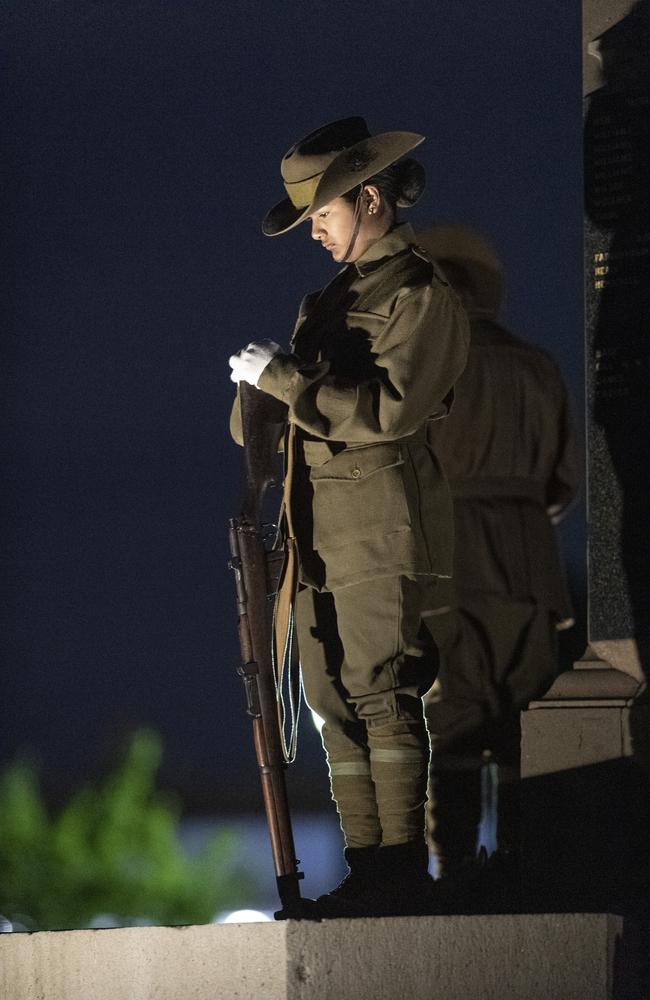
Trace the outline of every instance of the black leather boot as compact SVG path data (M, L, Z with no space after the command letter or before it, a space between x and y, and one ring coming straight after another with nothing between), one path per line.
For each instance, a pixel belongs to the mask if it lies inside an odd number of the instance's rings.
M376 889L380 891L376 903L377 915L393 916L406 915L421 915L435 912L435 883L428 871L429 855L424 839L419 838L402 844L383 846L378 849L376 861Z
M402 844L374 848L346 849L345 854L350 870L345 879L331 892L318 898L317 905L322 918L348 917L369 917L422 915L436 912L435 893L435 883L428 872L428 851L423 838Z
M374 916L372 912L377 880L376 870L377 846L357 848L346 848L344 853L349 869L348 873L337 887L317 899L317 905L320 915L325 918Z

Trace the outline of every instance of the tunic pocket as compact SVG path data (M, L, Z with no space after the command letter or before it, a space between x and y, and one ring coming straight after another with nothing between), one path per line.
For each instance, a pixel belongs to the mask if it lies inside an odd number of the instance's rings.
M343 548L351 543L410 527L410 520L403 476L404 460L400 446L394 442L374 445L348 447L321 465L311 468L310 477L314 491L313 502L313 527L314 547L320 551Z

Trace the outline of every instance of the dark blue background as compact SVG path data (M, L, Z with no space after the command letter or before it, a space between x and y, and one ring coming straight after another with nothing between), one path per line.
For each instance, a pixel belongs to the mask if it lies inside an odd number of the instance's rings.
M238 505L241 459L225 428L232 395L226 360L232 351L258 336L286 342L301 295L329 280L334 267L303 228L272 241L260 235L260 217L282 196L278 160L293 140L330 119L362 113L373 130L411 129L429 137L417 153L428 169L428 191L410 217L421 224L440 219L476 225L493 239L507 267L506 322L556 354L578 399L582 393L581 233L582 229L579 5L557 0L532 5L516 0L405 0L401 2L201 2L14 0L3 19L3 145L1 154L4 426L2 463L5 481L2 550L4 605L0 759L32 748L54 798L105 767L132 726L147 722L162 731L166 744L165 781L181 789L191 809L242 808L258 794L236 666L238 658L232 584L226 566L225 524ZM296 775L306 802L326 793L315 737L305 726L305 752ZM578 583L584 575L583 525L578 511L563 532Z

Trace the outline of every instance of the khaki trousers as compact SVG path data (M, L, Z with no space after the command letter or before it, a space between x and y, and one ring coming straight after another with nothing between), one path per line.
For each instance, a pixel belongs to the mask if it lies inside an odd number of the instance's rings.
M320 593L306 586L299 589L296 600L296 625L306 703L323 719L322 740L328 759L332 792L348 847L399 844L423 837L429 750L421 697L432 684L437 670L437 648L422 619L436 604L435 577L382 577L333 592Z

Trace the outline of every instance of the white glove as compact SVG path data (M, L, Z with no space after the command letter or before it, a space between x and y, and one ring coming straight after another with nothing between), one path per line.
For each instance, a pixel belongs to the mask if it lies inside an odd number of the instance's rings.
M266 340L251 343L229 358L229 364L232 369L230 377L232 381L238 383L243 380L256 387L262 373L272 358L281 350L280 345L271 340Z

